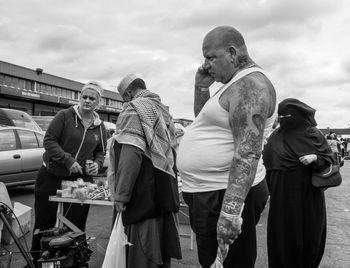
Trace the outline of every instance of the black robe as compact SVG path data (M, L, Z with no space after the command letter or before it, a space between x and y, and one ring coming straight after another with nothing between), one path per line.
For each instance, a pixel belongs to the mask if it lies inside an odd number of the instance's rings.
M264 149L263 156L265 166L267 171L266 178L270 193L270 206L268 219L267 236L269 268L307 268L318 267L324 252L326 237L326 210L324 192L311 184L311 175L313 170L322 170L334 162L331 151L322 133L310 124L305 123L285 128L277 129L270 137ZM299 157L308 154L317 154L317 161L305 166L299 161Z

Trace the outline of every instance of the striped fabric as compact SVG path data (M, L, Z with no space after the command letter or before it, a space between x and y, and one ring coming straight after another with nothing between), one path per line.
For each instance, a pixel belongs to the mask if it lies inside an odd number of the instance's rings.
M172 148L175 148L176 142L175 130L172 118L166 107L162 104L159 96L158 95L147 90L143 90L136 94L133 100L125 105L123 110L119 116L116 125L117 132L115 137L118 142L124 144L129 144L137 147L144 151L146 156L150 158L154 166L155 167L175 177L173 169L174 163L175 162Z

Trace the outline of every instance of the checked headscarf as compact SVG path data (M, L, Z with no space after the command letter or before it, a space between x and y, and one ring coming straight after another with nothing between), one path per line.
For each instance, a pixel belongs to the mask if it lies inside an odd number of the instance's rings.
M116 126L117 132L115 137L118 142L122 144L129 144L140 148L152 162L153 166L175 177L173 169L175 161L173 151L176 145L176 138L174 125L172 119L172 117L158 95L147 90L142 90L135 95L134 99L125 105L123 110L120 114Z

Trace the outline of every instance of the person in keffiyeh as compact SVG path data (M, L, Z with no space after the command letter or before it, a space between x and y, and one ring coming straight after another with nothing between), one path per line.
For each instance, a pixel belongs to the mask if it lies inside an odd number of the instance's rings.
M115 212L122 213L122 219L125 226L129 242L134 245L127 248L127 267L141 268L171 267L171 258L181 258L181 253L176 213L179 209L179 201L175 161L176 135L172 117L158 95L147 90L144 80L132 74L122 79L117 89L125 102L126 102L116 124L116 132L110 153L109 182L115 206Z

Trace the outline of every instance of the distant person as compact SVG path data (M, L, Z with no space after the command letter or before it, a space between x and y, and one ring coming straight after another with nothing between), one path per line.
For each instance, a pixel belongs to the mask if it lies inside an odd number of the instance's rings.
M317 268L323 256L326 239L326 212L324 191L311 185L312 170L321 171L334 162L331 150L324 136L316 127L316 122L314 118L315 110L299 100L290 98L281 102L278 107L278 111L280 127L272 133L264 149L263 158L267 172L266 177L270 192L270 203L267 232L268 260L270 268Z
M248 54L245 42L241 34L234 28L230 26L220 26L212 30L205 36L202 47L203 55L205 59L204 64L198 68L195 78L195 97L194 110L196 118L192 124L187 127L179 147L177 162L179 171L182 181L183 198L189 207L190 223L196 237L199 261L202 267L209 268L216 259L218 246L220 261L226 257L223 267L254 267L257 254L256 243L256 226L268 198L268 191L265 179L265 170L262 163L261 154L264 141L271 131L276 115L276 96L274 87L261 68L255 64ZM222 87L210 98L209 88L215 81L222 83ZM226 248L230 244L228 254Z
M115 182L111 187L116 212L122 213L122 219L125 226L129 242L134 244L127 248L126 262L128 268L171 268L171 258L181 258L181 250L178 230L177 213L179 209L179 202L177 178L175 167L175 150L176 138L172 117L158 95L147 90L144 80L132 74L124 77L118 86L118 91L126 103L118 118L116 135L114 137L114 142L110 157L112 166L109 172L110 180Z
M41 231L54 227L56 220L56 216L58 203L49 201L49 195L56 195L57 189L61 189L61 184L62 180L75 180L82 177L86 181L92 181L92 175L96 175L102 166L104 160L106 144L106 131L104 126L98 115L95 111L99 105L103 89L97 82L91 82L84 85L81 91L80 103L76 105L58 112L51 122L45 134L43 143L45 150L43 157L44 163L40 169L35 184L35 198L34 209L35 213L34 232L37 228ZM74 204L64 203L64 213L65 217L84 232L89 209L89 205ZM41 235L33 235L31 252L35 263L39 257ZM93 160L88 171L85 166L86 160Z
M341 152L340 147L341 142L337 139L337 135L333 132L330 132L330 133L327 138L327 141L334 155L335 161L336 159L336 164L340 165L341 158L340 153Z

